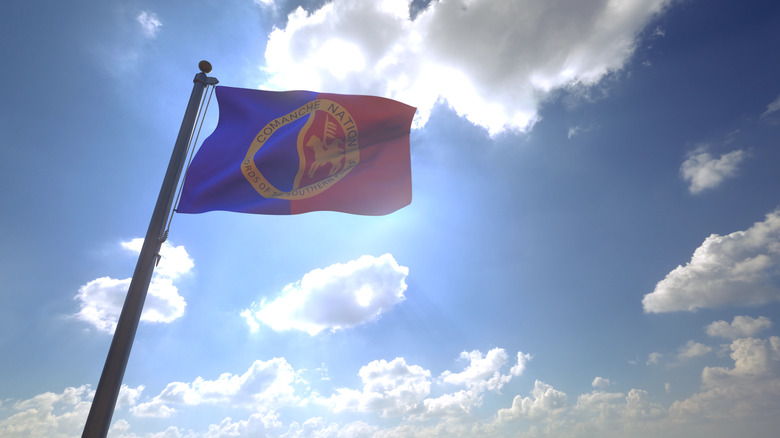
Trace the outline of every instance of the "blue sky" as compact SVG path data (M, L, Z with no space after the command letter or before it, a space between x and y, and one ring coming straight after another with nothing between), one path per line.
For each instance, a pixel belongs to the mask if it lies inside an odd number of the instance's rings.
M411 137L413 204L388 216L369 217L323 212L292 216L259 216L220 212L175 217L138 331L109 437L540 437L769 436L779 425L775 415L780 405L780 111L780 4L764 0L412 1L401 0L134 2L81 0L62 4L30 0L5 6L1 19L4 87L0 101L0 200L5 209L0 217L0 437L79 437L108 349L115 320L175 141L198 61L209 59L221 84L235 87L370 94L394 98L418 108ZM204 136L215 127L219 109L212 104L203 127Z

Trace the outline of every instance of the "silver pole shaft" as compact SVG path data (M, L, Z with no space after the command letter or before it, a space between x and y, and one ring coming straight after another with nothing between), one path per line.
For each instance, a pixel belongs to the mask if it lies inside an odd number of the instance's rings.
M195 75L193 89L156 204L119 319L83 433L81 438L105 438L108 432L132 346L142 312L143 306L161 246L163 242L162 236L186 158L187 149L196 119L199 106L206 86L217 84L216 78L207 77L206 73L211 72L211 67L206 61L200 63L201 72Z

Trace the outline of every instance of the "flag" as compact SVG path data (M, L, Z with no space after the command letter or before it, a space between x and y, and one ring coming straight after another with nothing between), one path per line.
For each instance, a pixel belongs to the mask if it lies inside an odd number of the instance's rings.
M274 92L218 86L216 92L219 109L219 119L216 129L203 143L187 171L177 211L181 213L199 213L217 210L248 213L285 215L324 210L366 215L384 215L411 203L411 179L409 135L415 108L393 100L372 96L330 94L305 91Z

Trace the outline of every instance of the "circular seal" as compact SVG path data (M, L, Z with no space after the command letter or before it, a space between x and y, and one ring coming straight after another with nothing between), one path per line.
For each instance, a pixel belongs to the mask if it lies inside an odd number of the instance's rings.
M297 200L309 198L325 191L351 171L359 162L358 130L353 118L342 105L327 99L316 99L305 104L288 114L271 121L258 133L249 148L241 167L243 175L256 191L265 198L277 198L289 200ZM304 117L309 117L298 134L296 146L299 158L299 168L291 191L279 190L266 179L255 164L254 157L281 127Z

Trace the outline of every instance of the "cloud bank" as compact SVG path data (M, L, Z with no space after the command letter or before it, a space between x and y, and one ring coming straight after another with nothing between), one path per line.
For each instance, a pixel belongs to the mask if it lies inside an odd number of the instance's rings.
M263 68L268 76L262 87L273 89L311 89L330 92L372 94L393 98L418 107L418 123L425 123L436 102L445 102L461 116L495 134L505 130L528 131L539 119L539 106L552 91L563 88L594 85L607 75L624 67L634 52L638 35L653 17L664 9L672 0L600 0L584 2L577 0L550 1L542 0L444 0L433 2L411 20L408 0L363 1L359 0L341 0L328 3L312 13L299 8L290 14L286 26L270 33Z
M244 374L223 373L217 379L209 380L198 377L192 383L178 382L169 383L163 391L151 400L134 406L131 411L136 417L147 417L166 418L177 412L175 406L191 406L206 404L240 406L255 411L267 412L274 409L297 404L300 398L295 395L294 384L300 379L290 364L283 358L276 358L266 361L255 361Z
M255 361L243 374L224 373L213 379L198 377L190 382L171 382L156 396L143 398L144 387L121 387L117 418L109 435L124 438L138 438L131 430L133 418L171 418L165 422L175 423L185 410L198 411L197 405L237 408L248 412L245 419L225 418L198 431L182 429L174 425L147 436L203 438L212 437L296 437L311 436L390 437L475 436L498 437L640 437L733 436L736 430L746 436L771 436L769 429L763 433L761 420L776 418L775 408L780 401L780 336L764 338L736 338L730 345L733 366L705 366L701 373L701 389L664 407L647 391L633 387L624 392L607 392L601 388L615 386L608 378L596 377L593 381L594 390L572 398L565 392L537 379L533 383L528 395L516 394L509 406L482 402L487 393L498 394L530 358L526 353L517 352L518 363L507 370L510 357L504 349L464 352L459 357L467 362L461 371L444 370L438 378L432 378L433 371L402 358L373 360L359 369L360 388L338 387L328 396L323 396L301 377L301 373L283 358ZM9 438L36 436L66 437L80 435L94 392L86 386L67 388L60 394L47 392L22 401L4 400L0 407L0 435ZM315 407L320 414L301 421L283 422L283 412ZM371 413L384 417L377 425L361 420L337 420ZM487 409L490 414L480 420L473 415L476 408ZM336 414L329 421L320 415Z

